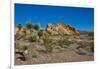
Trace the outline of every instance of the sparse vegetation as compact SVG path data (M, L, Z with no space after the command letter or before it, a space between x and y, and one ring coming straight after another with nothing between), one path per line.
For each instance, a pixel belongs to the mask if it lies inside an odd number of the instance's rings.
M40 31L39 29L38 36L41 37L44 35L44 30L42 28Z
M79 47L77 48L85 48L87 46L86 43L85 43L81 41L79 42L78 43Z
M94 32L90 32L89 31L88 36L94 36Z
M87 60L87 58L89 56L86 56L88 52L91 53L95 52L94 51L94 41L93 43L94 38L94 34L90 32L83 35L88 35L88 37L86 36L86 37L82 35L83 36L77 36L73 37L75 36L64 35L64 31L60 30L58 32L59 34L58 35L54 35L50 32L46 31L46 29L41 29L40 25L39 24L33 25L32 26L31 22L27 22L26 26L24 29L20 23L18 26L18 27L20 31L22 27L23 28L23 32L21 32L25 34L19 34L19 31L16 35L15 33L15 54L18 54L14 56L17 57L14 59L20 59L20 61L18 62L24 61L28 62L25 64L29 64L30 62L28 61L32 61L33 65L35 63L44 63L51 62L62 61L60 60L64 61L68 61L68 59L74 59L72 58L67 58L67 55L73 57L74 54L76 56L75 60L78 59L76 60L80 59L81 61L80 56L82 55L86 57L85 59L82 57L81 57L82 59ZM28 31L33 31L29 34L26 33L28 32L30 32ZM60 58L61 60L56 59L56 58ZM75 31L75 29L73 28L71 29ZM90 56L93 57L93 56L94 55ZM78 55L80 55L79 57ZM90 58L89 60L91 60ZM68 26L69 28L69 25ZM19 55L21 56L18 56ZM36 61L33 61L34 60ZM42 61L39 61L40 60Z
M26 51L24 50L28 50L28 46L23 46L23 50Z
M38 57L38 52L34 47L32 50L32 58L34 58Z
M15 48L18 49L20 49L21 51L22 47L22 46L15 44Z
M62 39L64 40L60 40L58 41L59 45L59 46L63 47L66 46L70 46L70 44L73 44L73 41L69 41L66 39Z
M30 21L28 21L26 25L26 29L31 29L32 27L32 25Z
M38 41L39 37L37 33L33 33L33 34L29 36L28 40L31 42L35 42Z
M22 27L21 23L19 23L17 27L18 27L19 31L20 31Z
M44 45L47 51L48 52L52 52L53 48L52 46L53 44L51 39L48 39L50 38L46 35L43 39L44 41Z
M90 42L89 45L90 50L93 52L94 52L94 42Z
M36 24L32 27L37 31L40 29L40 25L38 24Z
M28 46L22 45L24 46L18 45L14 46L17 48L15 49L24 50L22 51L28 50Z

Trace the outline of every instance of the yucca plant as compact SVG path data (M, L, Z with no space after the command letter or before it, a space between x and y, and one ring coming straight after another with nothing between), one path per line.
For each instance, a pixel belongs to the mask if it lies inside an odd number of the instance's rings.
M26 29L31 29L32 27L32 25L30 21L29 20L26 24Z
M39 29L38 36L41 37L44 35L44 30L42 28L40 31Z
M37 31L41 30L40 29L40 25L39 24L35 24L34 26L33 24L33 28Z
M19 23L17 27L18 27L19 31L20 31L22 27L21 23Z

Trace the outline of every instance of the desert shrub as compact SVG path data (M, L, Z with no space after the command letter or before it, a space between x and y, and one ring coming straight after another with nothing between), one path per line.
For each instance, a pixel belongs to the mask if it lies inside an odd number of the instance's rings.
M76 49L82 48L88 51L94 52L94 42L80 42L77 44L80 46Z
M22 24L20 22L17 27L18 27L19 31L21 30L22 26Z
M31 21L28 21L26 24L26 28L29 29L33 28L32 27Z
M90 51L94 52L94 42L90 42L89 45L89 47Z
M39 37L37 33L34 33L31 35L30 36L28 39L30 42L34 42L38 41Z
M36 41L35 37L31 36L30 36L28 40L31 42L35 42Z
M38 57L38 51L34 48L31 46L28 48L29 49L24 51L24 55L26 60L30 60L30 59Z
M88 37L89 40L94 40L94 37Z
M22 45L21 47L18 43L15 43L15 49L22 49Z
M15 40L19 40L24 39L26 35L24 34L17 34L19 33L15 34Z
M44 39L43 37L44 45L45 47L47 52L52 52L53 48L52 46L53 46L52 40L46 35L45 35Z
M23 53L26 60L29 60L29 50L25 50Z
M28 46L23 45L25 46L22 47L24 51L27 50L28 50Z
M19 36L18 34L17 34L14 35L15 39L16 41Z
M15 49L19 49L19 52L15 52L21 55L23 57L18 57L22 60L25 59L26 61L27 59L28 55L27 57L28 52L28 48L29 50L28 46L23 45L25 46L18 45L17 44ZM23 52L20 52L21 51Z
M25 50L23 51L28 50L28 46L24 45L23 46L19 45L16 45L15 47L16 49Z
M40 37L43 36L44 32L44 30L42 28L38 33L39 38Z
M85 39L81 37L80 37L80 39Z
M84 48L86 45L87 44L81 41L77 43L79 46L79 48Z
M28 50L28 54L25 54L25 58L28 60L30 60L30 59L38 57L38 52L35 48L34 49L31 45Z
M15 39L18 40L19 40L23 37L20 35L15 35Z
M90 32L89 31L88 36L94 36L94 32Z
M27 40L27 35L26 35L22 37L23 40Z
M58 41L59 45L59 46L64 47L65 45L68 46L70 46L68 45L75 43L73 41L69 41L66 39L62 39L64 40L60 40Z
M32 27L37 31L40 29L40 25L38 24L36 24Z
M15 47L15 49L22 49L22 46L16 44Z
M32 58L36 58L38 55L38 51L36 49L32 49Z
M49 44L45 44L46 51L48 52L52 52L53 48L51 47L53 46Z
M30 35L26 35L24 38L24 40L30 40L28 39L32 36Z

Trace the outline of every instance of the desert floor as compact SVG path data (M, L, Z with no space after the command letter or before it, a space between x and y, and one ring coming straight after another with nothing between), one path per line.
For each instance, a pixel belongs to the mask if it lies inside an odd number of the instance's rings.
M50 49L49 48L49 47L47 48L44 46L47 41L45 43L42 39L38 39L40 40L35 42L30 42L26 40L20 39L22 40L15 40L15 65L19 65L34 64L39 64L52 63L56 63L71 62L89 61L93 61L94 59L94 52L91 51L89 44L90 43L92 42L93 44L93 36L91 37L90 35L90 37L86 35L82 35L77 37L71 36L64 36L63 40L60 36L49 36L49 37L51 41L52 42L48 42L47 45L50 45L48 44L53 43L52 46L52 52L47 52L46 50ZM70 41L69 43L63 42L65 41ZM62 40L64 41L59 41Z

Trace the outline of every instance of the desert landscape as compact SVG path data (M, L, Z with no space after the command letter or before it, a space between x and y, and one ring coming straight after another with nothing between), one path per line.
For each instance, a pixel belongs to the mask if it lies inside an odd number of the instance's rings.
M26 24L26 26L22 26L22 25L20 22L16 27L15 25L15 30L14 34L15 38L15 56L15 65L20 65L37 64L54 63L71 62L89 61L93 61L94 59L94 32L86 31L82 31L78 30L70 25L60 22L56 25L55 25L52 23L48 23L46 27L44 28L42 28L40 24L32 24L31 21L28 21Z

